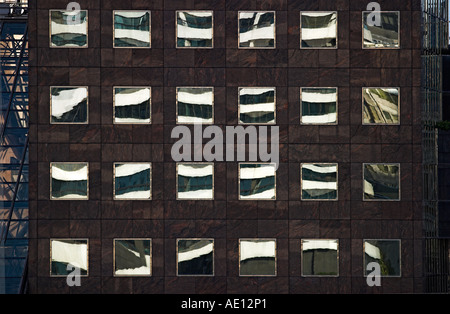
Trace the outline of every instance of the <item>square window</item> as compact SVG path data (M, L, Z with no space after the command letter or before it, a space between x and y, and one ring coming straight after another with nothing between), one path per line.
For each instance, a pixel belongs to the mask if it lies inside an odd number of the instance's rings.
M261 12L249 11L247 12L239 12L239 48L275 48L275 31L276 27L275 20L275 11L267 12Z
M276 200L276 168L275 164L265 163L239 163L239 200Z
M330 48L334 49L337 48L337 12L300 12L300 34L301 48Z
M239 239L239 272L240 276L276 276L276 239Z
M113 14L114 18L114 48L151 48L151 16L150 11L131 11L115 10Z
M177 48L213 48L213 11L176 11L176 36Z
M398 201L400 200L400 164L363 164L364 169L363 173L364 179L364 184L363 188L364 192L364 200L368 200L387 201L391 200Z
M401 277L401 240L364 240L363 249L364 247L364 272L365 276L369 275L374 269L369 266L368 268L368 263L376 263L380 266L381 276L384 277Z
M239 124L275 124L276 114L276 87L246 87L244 88L239 88L239 102L238 106Z
M114 239L114 276L151 276L151 260L152 256L151 251L151 239Z
M51 188L51 200L88 200L88 163L83 162L81 163L55 162L50 164Z
M211 200L214 199L214 163L177 163L177 199L180 200L195 199L193 200L207 199Z
M301 247L302 271L302 276L328 276L335 277L339 276L338 249L338 240L318 239L309 239L307 240L301 240Z
M214 276L214 239L177 239L177 276Z
M151 87L114 87L114 98L113 102L114 120L114 124L147 124L151 123Z
M67 276L77 269L80 276L88 276L88 239L50 239L50 276Z
M337 182L338 166L337 164L316 163L306 163L301 165L301 200L337 200L338 196L337 192L338 186Z
M363 48L369 49L380 48L396 49L400 48L400 36L399 32L400 26L400 12L396 11L396 12L381 11L377 12L371 11L365 11L362 13L363 21L362 20L363 28Z
M301 108L301 124L337 124L337 107L338 95L337 88L300 88Z
M88 29L87 10L72 11L62 10L50 10L50 47L77 48L83 48L88 47Z
M123 199L127 200L132 199L148 200L151 199L151 163L114 163L114 199L118 200Z
M177 103L176 101L177 109L177 124L193 124L195 123L208 124L213 124L214 108L214 87L178 87L176 91L177 95Z
M50 113L51 115L50 120L51 124L88 124L88 87L50 87Z
M390 124L399 125L399 103L400 97L399 92L399 88L363 88L363 124Z

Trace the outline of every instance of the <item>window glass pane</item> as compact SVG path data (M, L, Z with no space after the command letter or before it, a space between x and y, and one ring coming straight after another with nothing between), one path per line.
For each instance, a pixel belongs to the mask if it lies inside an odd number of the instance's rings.
M364 164L364 200L399 200L400 196L400 164Z
M88 239L51 239L51 276L66 276L73 272L75 267L80 270L80 275L85 276L88 274ZM69 263L72 267L68 267Z
M275 124L275 88L262 88L258 87L256 88L239 88L239 124Z
M88 87L50 87L51 99L50 101L51 105L51 123L88 123Z
M88 47L87 36L87 10L74 11L54 10L50 10L50 47Z
M301 48L337 48L337 12L301 12Z
M301 124L337 124L337 88L301 88Z
M363 106L364 124L399 124L399 88L363 88Z
M337 200L337 164L302 164L301 169L301 176L302 200Z
M239 48L275 48L275 12L239 12Z
M177 199L213 199L213 183L214 171L213 164L199 163L181 163L177 165Z
M181 87L177 89L177 123L187 124L196 123L209 124L213 123L213 112L214 92L213 87Z
M275 164L249 164L241 163L239 166L239 197L241 200L246 199L275 199L276 195L275 188Z
M184 275L214 275L214 239L179 239L177 242L177 275L181 276Z
M151 199L151 163L114 163L114 199Z
M302 246L302 276L338 276L338 240L302 240L301 244Z
M150 47L151 42L150 25L150 11L114 11L114 47Z
M240 276L276 276L276 240L254 239L240 239L239 244Z
M373 19L373 12L363 12L363 48L400 48L399 41L400 43L399 29L400 17L399 12L378 12L381 16L379 25L376 25L376 19Z
M88 199L88 163L51 163L51 199Z
M381 272L381 276L400 276L401 272L400 269L400 240L364 240L364 267L366 276L373 271L369 268L367 271L367 264L374 262L379 264Z
M151 123L151 88L137 87L116 87L114 90L114 123L132 124L143 123Z
M177 22L176 20L177 26L176 28L177 32L177 48L187 47L200 48L213 48L213 11L176 11Z
M151 239L114 239L114 272L115 276L151 276Z

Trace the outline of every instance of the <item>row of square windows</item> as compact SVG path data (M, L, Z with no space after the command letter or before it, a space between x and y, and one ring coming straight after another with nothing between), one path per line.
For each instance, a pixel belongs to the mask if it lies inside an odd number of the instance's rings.
M152 276L152 239L148 238L113 239L113 276ZM176 276L214 276L214 239L208 238L186 238L184 239L176 239ZM302 239L300 248L301 256L301 276L339 277L339 239ZM277 252L276 239L250 238L240 238L239 243L239 276L277 276ZM67 276L73 272L74 267L78 268L80 276L88 276L89 262L88 264L89 244L88 239L50 239L50 277ZM401 239L365 239L363 243L363 272L365 277L374 270L372 262L379 266L379 276L386 277L401 277Z
M152 164L148 162L121 162L113 164L113 196L115 200L152 200ZM51 179L50 194L52 200L89 200L89 162L51 162L50 167L50 175ZM176 163L176 200L214 200L214 163L204 162ZM364 163L363 168L363 201L400 201L400 163ZM302 163L300 169L301 200L313 200L334 201L338 200L338 163ZM252 163L244 162L239 164L238 171L239 200L276 200L276 174L277 166L273 163Z
M50 91L50 124L66 124L71 123L88 124L88 87L83 86L61 87L51 86ZM370 87L362 89L362 124L383 124L398 125L400 121L400 87ZM276 124L276 87L239 87L238 92L238 114L239 124ZM309 87L300 89L300 124L338 124L338 87ZM181 124L192 124L196 123L209 124L214 123L214 87L177 87L176 92L176 123ZM151 123L151 87L113 87L113 122L119 124L126 124Z
M238 16L238 47L254 49L272 49L276 47L276 11L239 11ZM151 12L143 10L114 10L113 15L114 26L113 37L113 47L118 48L151 48ZM300 48L326 49L327 48L336 49L338 45L338 11L308 11L300 13ZM362 48L383 48L398 49L400 45L399 27L400 23L400 11L362 11ZM177 48L213 48L213 21L214 11L207 11L194 10L190 11L176 11L175 39ZM50 47L88 47L88 10L75 11L50 10Z

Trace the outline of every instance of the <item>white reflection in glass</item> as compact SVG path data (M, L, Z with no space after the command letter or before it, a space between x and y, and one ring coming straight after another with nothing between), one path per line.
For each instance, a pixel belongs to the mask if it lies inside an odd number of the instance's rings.
M51 97L50 101L51 103L51 123L87 123L88 119L88 87L51 87L50 91Z
M214 240L210 239L179 239L177 242L177 273L179 276L186 275L193 275L206 276L214 274Z
M337 164L302 164L301 169L301 177L302 181L301 185L302 191L302 200L337 200Z
M212 48L213 44L213 11L177 11L176 14L177 19L176 23L177 39L177 48L189 47L198 48Z
M363 88L363 106L364 124L399 124L399 88Z
M302 240L302 276L338 276L338 240Z
M275 88L263 88L259 87L253 88L239 88L239 124L275 124Z
M150 11L114 11L114 47L132 47L136 48L141 47L150 47Z
M368 25L374 23L367 23L368 20L371 20L370 14L374 12L370 11L368 12L363 12L363 48L399 48L399 44L400 40L399 35L399 27L400 19L399 12L378 12L381 16L381 26L373 25Z
M114 195L115 199L151 199L151 165L148 163L114 163Z
M88 199L88 163L51 163L51 199Z
M114 122L117 123L129 124L146 123L151 123L151 88L129 87L114 87Z
M151 239L114 239L114 276L151 276Z
M337 48L337 12L301 12L301 48Z
M82 276L86 276L88 271L88 239L51 239L51 265L50 270L51 276L66 276L73 271L73 268L66 269L69 264L79 269Z
M239 48L275 48L275 12L239 12Z
M50 10L50 47L87 47L88 43L87 42L87 10L74 11L54 10Z
M400 240L364 240L364 268L366 277L370 273L367 269L367 265L372 262L377 262L380 266L381 276L400 276L401 272L400 259Z
M209 124L213 123L213 114L214 92L213 87L179 87L177 90L177 123L188 124L196 123Z
M239 266L240 276L276 276L276 240L252 239L240 239L239 244L240 246L239 250L240 268Z
M177 199L213 199L213 164L197 163L181 163L177 165Z
M364 164L364 200L399 200L400 196L400 164Z
M337 124L337 88L301 88L301 124Z
M276 172L274 164L255 164L241 163L239 166L239 197L241 200L248 199L258 199L265 200L263 199L271 200L275 199L276 194L275 191L275 174Z

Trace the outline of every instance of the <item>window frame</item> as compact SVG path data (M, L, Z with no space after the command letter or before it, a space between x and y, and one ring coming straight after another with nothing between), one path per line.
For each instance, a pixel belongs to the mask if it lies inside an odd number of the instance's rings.
M176 100L176 124L179 125L193 125L197 124L208 125L212 125L214 124L215 98L215 91L213 86L178 86L175 88ZM199 89L203 88L204 89L211 89L212 93L212 118L211 116L212 121L210 122L203 122L199 123L193 122L179 122L178 119L179 115L178 106L178 97L179 89L183 89L181 88L188 89L193 89L197 88Z
M362 11L361 27L362 33L362 49L373 50L386 50L384 49L391 50L397 50L402 49L401 42L401 11L394 11L396 10L390 11L369 11L365 10L367 11ZM364 42L364 22L365 24L364 18L364 14L367 13L375 13L373 12L381 13L379 14L388 13L397 13L398 15L398 47L365 47Z
M112 115L113 121L113 125L151 125L152 123L152 107L153 109L152 102L153 96L152 91L152 87L150 86L114 86L112 87L113 93L113 110ZM150 94L149 105L149 109L150 115L149 122L116 122L115 110L116 106L116 89L120 89L118 88L131 89L149 89Z
M400 126L401 124L401 88L399 87L362 87L361 91L362 99L362 125L375 126ZM397 108L398 114L398 122L396 123L368 123L364 122L365 118L364 112L365 104L364 92L368 89L397 89L398 93L398 104Z
M122 278L131 277L135 278L136 277L152 277L153 275L153 247L152 238L114 238L113 241L113 277L117 277ZM116 274L116 241L122 241L129 240L133 240L135 241L140 240L145 241L149 241L150 247L150 274L126 274L124 275Z
M337 126L339 123L339 88L337 87L300 87L300 125L311 126ZM306 123L302 121L303 119L303 99L302 95L304 89L318 89L316 90L323 89L334 89L336 92L336 122L329 123L325 122L319 123Z
M214 277L215 275L215 239L213 238L188 238L185 237L181 238L177 238L176 241L176 276L179 277ZM212 241L212 274L179 274L179 241L182 240L187 240L208 241Z
M178 49L214 49L214 10L196 10L189 9L185 10L176 10L175 13L175 48ZM211 17L212 19L211 21L212 25L211 30L211 47L197 47L187 46L179 47L178 44L178 21L177 23L178 18L178 14L179 12L183 12L184 13L188 12L207 13L211 13Z
M89 91L89 86L55 86L51 85L49 88L50 102L50 111L49 116L50 114L50 124L55 125L88 125L89 123L89 96L90 98ZM56 88L85 88L87 93L86 108L87 114L86 118L86 122L53 122L52 119L53 115L52 114L53 110L52 101L53 101L52 90L52 89Z
M52 272L52 263L53 251L52 242L55 241L86 241L86 264L87 268L86 273L85 275L78 275L81 277L88 277L89 275L89 267L90 269L89 260L89 256L90 252L89 247L89 238L56 238L52 237L49 240L50 244L49 257L50 263L49 276L52 278L56 278L67 277L71 274L57 275L53 275Z
M278 262L277 258L278 252L277 239L275 238L239 238L238 241L238 259L239 277L277 277L278 273ZM274 254L274 274L272 275L253 275L255 274L249 275L241 274L241 241L255 241L268 242L270 241L275 243Z
M301 239L300 244L301 272L301 277L312 278L336 278L340 277L340 246L339 239L323 238L303 238L305 239ZM304 262L303 257L304 251L303 247L304 241L336 241L337 245L336 256L337 275L305 275L304 272Z
M177 162L176 165L176 200L179 201L193 201L200 200L213 201L215 197L214 183L215 171L214 162L195 162L190 161L192 162ZM180 198L178 194L179 193L178 188L178 168L180 164L187 165L195 165L197 164L208 165L212 166L212 198Z
M54 12L73 12L72 10L60 9L49 9L49 46L50 48L54 48L73 49L71 48L80 49L89 48L89 24L88 11L90 11L86 9L84 10L80 10L80 12L85 10L86 14L86 45L84 46L56 46L52 45L52 38L51 40L52 34L52 20L51 13Z
M276 35L277 27L276 11L270 10L264 11L266 10L253 10L255 11L249 10L238 11L238 49L258 49L256 50L265 49L271 49L269 50L277 49L276 46ZM240 17L241 13L273 13L274 17L274 31L273 35L274 45L273 47L241 47L240 36L241 32L240 31Z
M238 125L251 125L255 126L260 125L271 125L273 126L277 124L277 100L276 96L277 92L276 91L276 87L270 86L272 87L256 86L251 86L247 87L238 87L238 108L237 112L238 118L237 116L238 121ZM274 122L266 122L248 123L242 122L240 117L241 111L241 101L240 103L241 91L243 89L255 89L253 90L260 89L273 89L274 93L274 112L273 110L274 116Z
M89 191L90 193L89 184L89 174L90 176L89 169L89 162L69 162L63 161L65 162L50 162L50 200L53 201L88 201L89 199ZM87 177L86 198L62 198L64 199L59 198L55 198L54 199L52 191L53 193L52 185L53 187L52 181L53 177L52 176L52 172L53 164L85 164L87 168Z
M334 202L339 200L339 165L338 163L326 162L304 162L300 163L300 197L301 201L319 201ZM336 168L336 198L334 199L311 199L303 198L303 166L306 165L324 165L335 166Z
M401 201L401 163L389 162L384 163L382 162L376 162L372 163L368 162L370 163L363 163L362 166L362 193L363 201L366 202L397 202ZM366 199L365 196L364 182L365 180L365 166L368 165L392 165L390 166L397 165L398 167L398 199Z
M339 47L339 40L338 36L339 32L339 16L338 11L331 11L333 10L327 11L314 11L307 10L303 11L300 11L299 36L300 34L300 49L320 49L333 50L337 50ZM335 13L336 15L336 34L335 32L336 38L336 45L333 47L302 47L302 28L303 30L302 23L302 13Z
M151 162L135 162L131 161L133 162L114 162L113 165L113 200L118 201L148 201L152 200L152 177L153 171ZM115 189L116 183L116 175L115 177L116 171L116 165L118 164L132 164L137 165L135 164L141 165L139 164L145 165L149 165L150 167L150 176L149 180L150 184L149 190L150 194L149 198L117 198L115 191L117 190Z
M402 240L399 238L386 239L372 238L364 238L362 242L363 268L363 277L367 278L369 276L365 273L367 272L366 266L367 267L366 263L366 259L365 255L366 255L365 251L365 247L366 241L385 241L398 242L399 250L399 275L384 275L380 274L380 277L385 278L401 278L402 276Z
M277 170L276 165L275 163L267 162L239 162L238 165L238 200L241 201L276 201L277 197L277 183L276 185L277 178L276 174ZM265 198L241 198L241 166L242 164L261 165L259 164L266 165L272 165L274 168L274 198L269 198L271 199Z
M112 15L113 17L112 22L113 32L112 31L113 42L112 40L113 49L151 49L152 47L152 22L151 11L149 10L141 10L131 9L129 10L124 9L120 10L113 10ZM116 12L147 12L149 15L149 46L147 47L135 47L137 46L129 47L131 46L123 47L116 47L115 44L115 38L116 40L115 33L115 18Z

